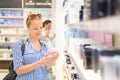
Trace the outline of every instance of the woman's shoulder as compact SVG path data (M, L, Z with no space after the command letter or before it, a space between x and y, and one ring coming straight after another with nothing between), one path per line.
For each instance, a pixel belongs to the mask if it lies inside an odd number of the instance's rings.
M47 46L46 42L42 40L40 40L40 42L42 45L43 46Z
M41 40L40 41L40 42L43 48L45 49L45 47L48 51L48 46L45 41Z
M21 44L21 40L17 40L14 44L14 45L19 44L20 45Z
M24 39L17 40L13 45L13 46L17 46L22 45L22 42L24 42L24 44L27 38L22 38Z

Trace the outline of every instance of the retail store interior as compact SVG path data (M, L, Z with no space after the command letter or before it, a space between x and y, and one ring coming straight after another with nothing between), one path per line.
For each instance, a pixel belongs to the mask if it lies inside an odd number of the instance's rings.
M12 60L13 60L12 51L12 47L15 42L27 36L26 19L29 13L41 14L42 16L42 21L49 20L53 21L52 22L51 30L49 36L53 36L55 33L55 39L51 41L51 50L59 52L59 56L48 72L48 76L49 80L120 80L120 0L0 0L0 80L4 80L2 79L8 74L9 70L9 65Z

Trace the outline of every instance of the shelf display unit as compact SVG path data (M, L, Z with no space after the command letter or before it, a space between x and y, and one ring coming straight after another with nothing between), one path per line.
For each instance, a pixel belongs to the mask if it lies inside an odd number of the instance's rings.
M83 61L85 60L80 58L80 43L90 44L91 39L93 41L92 44L93 46L94 42L96 45L101 45L105 44L105 45L113 47L120 48L120 34L119 29L120 23L119 25L120 19L120 12L119 10L113 14L109 14L109 11L106 13L103 11L99 9L98 10L107 15L102 15L98 14L98 12L95 13L98 17L93 16L94 12L90 12L93 10L93 8L98 8L94 6L98 6L97 4L103 8L103 6L101 6L101 0L63 0L63 1L58 0L57 3L57 9L55 10L59 11L57 13L56 20L59 19L57 22L56 27L57 25L57 30L61 29L61 33L57 33L58 38L57 44L58 50L63 51L67 51L70 56L72 61L75 65L76 66L80 76L80 79L77 80L110 80L110 74L112 77L112 71L114 71L114 79L116 80L120 78L116 75L117 73L116 69L117 71L119 65L118 65L114 63L120 63L119 61L118 58L115 59L118 60L118 61L114 62L115 60L113 62L111 61L105 59L104 58L102 63L103 63L102 68L104 67L106 67L102 70L106 72L103 72L101 76L100 70L101 71L102 69L100 68L97 73L92 69L88 69L84 68ZM69 70L66 68L64 66L64 73L66 77L69 79L69 75L68 77L67 74L65 74ZM86 33L84 34L80 34L79 31L81 32L84 31L88 32L88 36L84 37ZM108 66L110 62L116 66L111 66L111 72L110 70L110 66ZM76 53L76 49L79 45L79 52L78 54L78 49ZM76 39L70 42L70 38L73 38ZM93 32L95 31L91 37L90 35L91 33L89 32ZM105 4L109 4L115 1L110 0L111 2ZM104 4L104 1L108 1L106 0L102 0L103 1L102 4ZM98 2L93 5L94 1ZM61 23L59 23L59 20L61 20ZM62 3L62 5L58 4L61 3ZM120 4L119 2L118 0L118 4ZM112 6L114 5L110 5L108 6ZM107 34L107 36L105 35L103 34ZM104 44L100 44L101 42ZM65 63L67 62L63 62L63 64ZM113 11L110 9L109 9L109 10ZM61 41L61 42L59 41L60 39ZM59 12L62 11L64 12ZM82 39L85 38L87 39ZM76 43L75 45L73 44ZM65 80L66 80L66 78L64 79ZM104 9L106 9L105 7ZM118 9L117 7L116 9ZM107 57L109 57L108 55ZM108 74L107 72L108 70ZM82 2L79 2L80 1ZM60 10L57 10L58 9ZM95 9L96 10L98 9ZM99 42L100 40L100 43ZM59 46L61 47L58 47Z
M0 60L4 59L2 58L8 59L8 57L10 61L10 58L13 58L9 55L12 53L11 49L14 42L18 40L23 38L25 34L24 33L24 18L23 9L18 9L12 8L14 9L10 8L12 9L1 8L0 11Z

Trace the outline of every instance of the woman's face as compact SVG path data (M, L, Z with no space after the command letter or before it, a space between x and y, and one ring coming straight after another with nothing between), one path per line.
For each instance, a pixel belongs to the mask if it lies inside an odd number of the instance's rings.
M42 27L42 20L38 19L34 20L33 20L30 25L28 29L29 35L32 36L32 37L37 39L38 38L39 38L40 33L41 35Z

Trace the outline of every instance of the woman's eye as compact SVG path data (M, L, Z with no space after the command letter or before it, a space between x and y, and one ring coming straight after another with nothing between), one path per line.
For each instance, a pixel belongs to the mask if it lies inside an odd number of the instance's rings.
M39 28L34 28L34 30L42 29L42 27L37 27Z
M34 28L34 30L37 30L39 28Z

